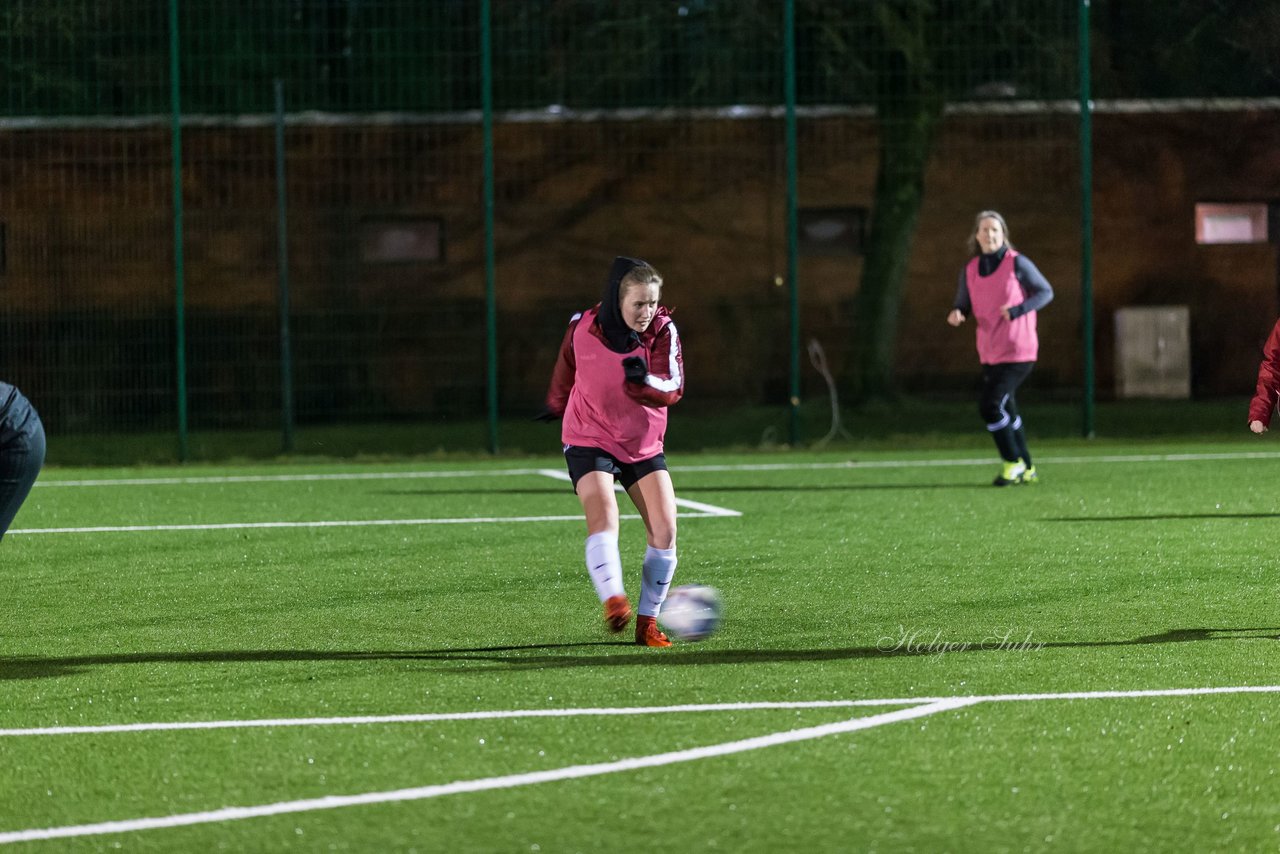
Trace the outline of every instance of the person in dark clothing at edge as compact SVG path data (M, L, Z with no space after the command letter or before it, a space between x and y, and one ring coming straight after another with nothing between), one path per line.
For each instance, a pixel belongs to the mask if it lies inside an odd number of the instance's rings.
M42 467L45 458L46 440L43 425L34 407L18 389L0 380L0 540L4 536L29 493Z
M979 411L1004 463L992 485L999 486L1036 483L1038 476L1027 446L1023 422L1015 400L1016 391L1031 373L1038 354L1037 312L1053 299L1053 288L1032 261L1013 247L1003 215L990 209L978 213L968 242L971 259L960 272L956 297L946 322L957 328L972 314L976 322L976 340L981 370Z

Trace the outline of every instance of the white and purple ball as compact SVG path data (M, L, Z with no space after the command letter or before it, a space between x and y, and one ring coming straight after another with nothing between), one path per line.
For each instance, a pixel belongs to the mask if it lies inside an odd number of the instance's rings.
M704 640L716 631L722 619L722 601L718 589L706 585L688 584L674 587L669 593L661 608L658 619L663 630L676 639L686 642L694 642Z

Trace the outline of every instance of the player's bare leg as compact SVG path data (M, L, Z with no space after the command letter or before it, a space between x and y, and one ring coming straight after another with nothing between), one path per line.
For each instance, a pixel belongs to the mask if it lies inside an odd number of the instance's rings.
M656 470L641 478L629 488L628 493L640 514L645 525L648 544L652 547L662 549L675 549L677 526L677 509L674 490L669 472L665 470Z
M621 632L630 620L631 609L625 593L618 544L619 516L612 475L596 471L589 472L579 479L576 490L585 515L588 534L585 551L587 569L600 600L603 604L606 625L614 633Z

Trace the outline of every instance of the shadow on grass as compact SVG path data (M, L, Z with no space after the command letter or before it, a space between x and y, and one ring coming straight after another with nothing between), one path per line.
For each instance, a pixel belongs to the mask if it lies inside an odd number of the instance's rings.
M1048 517L1044 521L1057 522L1123 522L1177 520L1210 519L1253 519L1280 518L1280 513L1274 512L1260 513L1200 513L1111 516L1073 517Z
M948 641L924 635L888 639L878 646L817 649L722 650L710 646L697 648L679 646L665 650L644 650L624 641L520 645L430 650L350 651L301 650L235 650L194 652L146 652L57 657L22 657L0 658L0 680L38 679L70 676L93 667L138 664L417 661L452 665L482 662L486 669L529 670L582 667L750 664L920 657L966 653L1031 653L1047 649L1084 649L1193 642L1244 640L1280 640L1280 627L1261 628L1203 628L1177 629L1154 635L1116 641L1044 642L1013 637L989 638L978 641ZM556 650L568 651L598 649L599 655L557 654ZM461 672L470 668L447 666L429 668L441 672Z

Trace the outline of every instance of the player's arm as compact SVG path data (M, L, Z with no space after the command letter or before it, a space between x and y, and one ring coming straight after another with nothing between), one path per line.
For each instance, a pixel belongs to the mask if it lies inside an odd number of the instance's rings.
M573 335L582 314L575 314L571 320L561 344L559 352L545 400L546 411L550 414L558 417L563 415L574 383L576 363L573 345Z
M1249 422L1252 429L1254 421L1262 424L1262 430L1253 429L1257 432L1261 432L1269 427L1277 405L1277 398L1280 393L1280 321L1278 321L1263 348L1263 359L1259 367L1255 394L1249 405Z
M1014 271L1016 277L1021 285L1025 295L1024 301L1017 305L1008 307L1009 318L1014 319L1030 312L1039 310L1052 301L1054 295L1051 285L1030 259L1023 255L1018 255L1015 259Z
M655 407L671 406L683 397L684 381L683 359L678 334L674 323L668 323L659 332L650 351L648 362L642 369L632 361L627 371L626 392L633 399L646 406ZM636 360L643 357L630 357Z
M972 304L967 285L967 277L965 272L962 268L959 278L952 310L948 315L948 323L953 326L959 326L972 312Z

